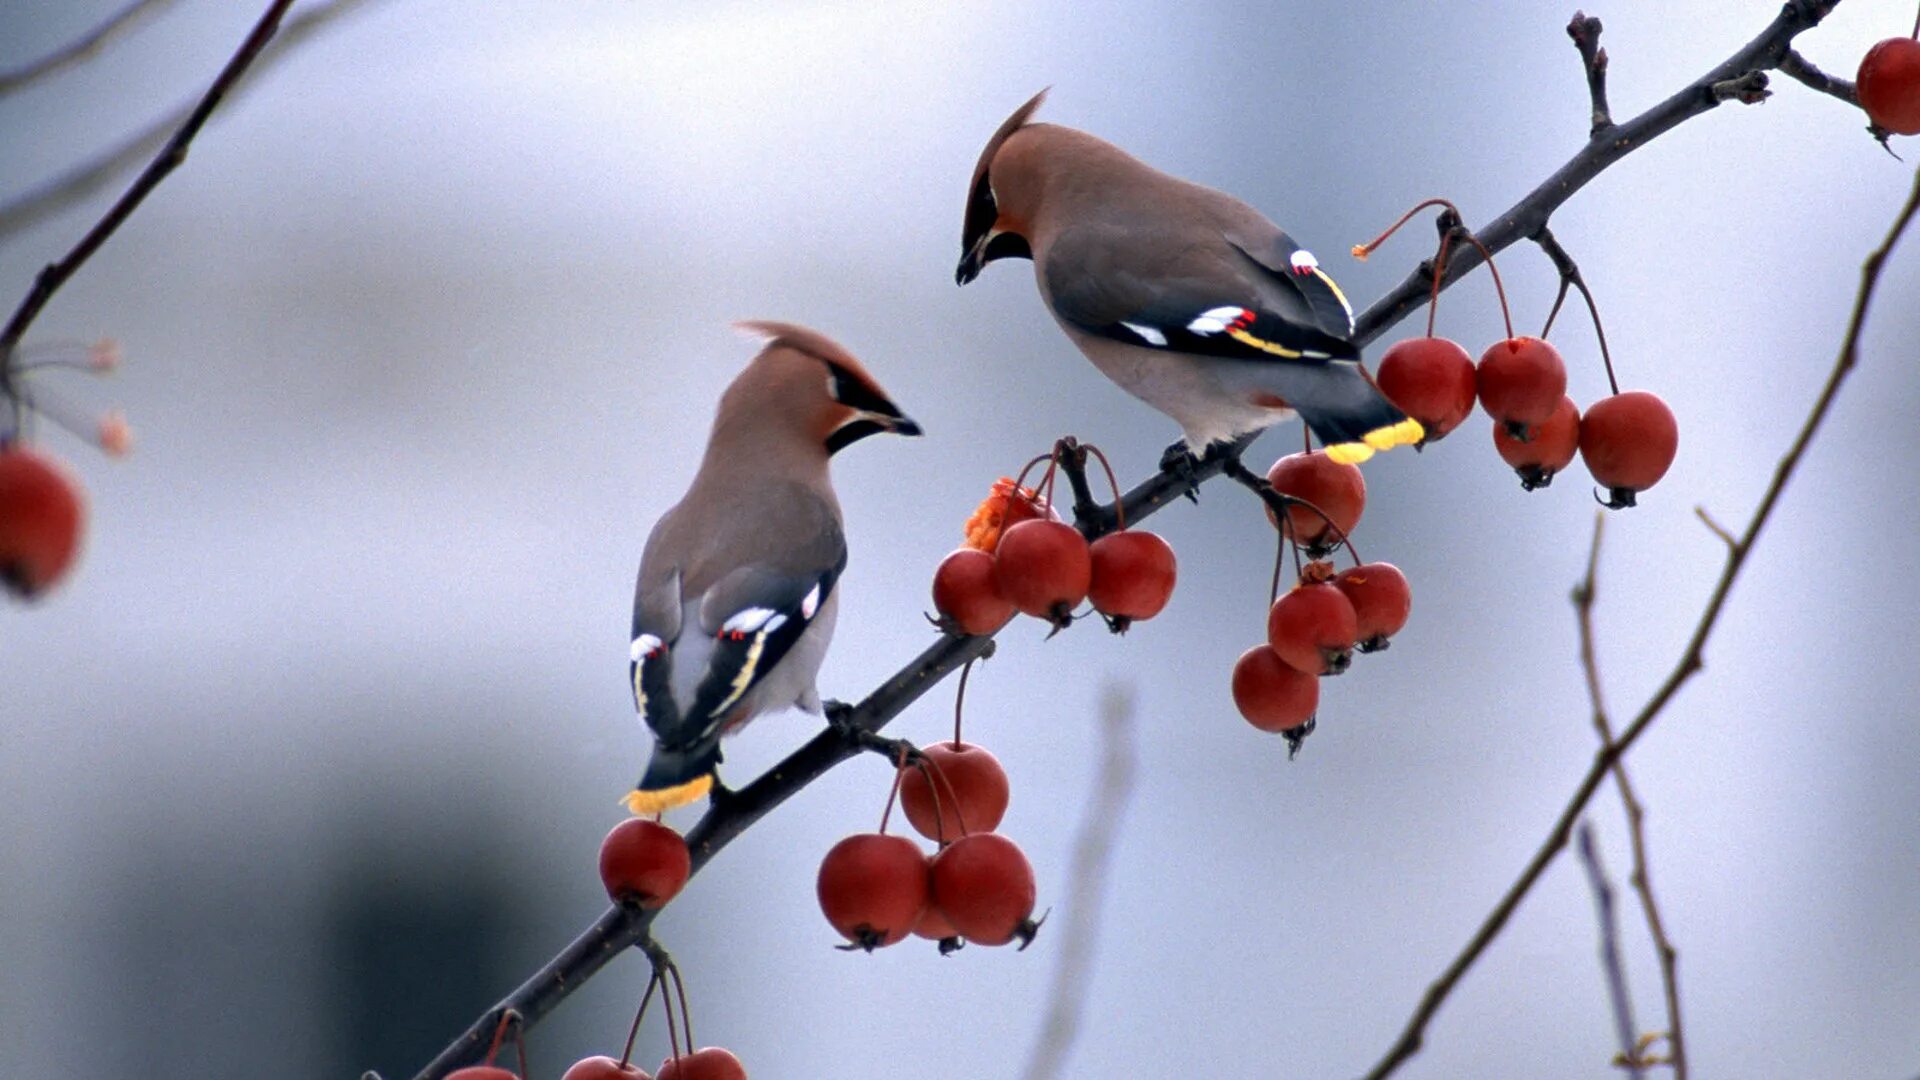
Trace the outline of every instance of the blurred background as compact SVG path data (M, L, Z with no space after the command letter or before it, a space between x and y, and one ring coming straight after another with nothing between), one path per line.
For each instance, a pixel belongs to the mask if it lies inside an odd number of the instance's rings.
M647 528L689 482L716 396L754 350L728 323L759 316L816 325L860 355L929 437L865 442L835 461L853 552L824 693L858 698L929 643L927 580L988 484L1069 431L1110 451L1127 482L1149 472L1175 428L1097 376L1044 314L1025 263L996 264L964 292L952 284L967 176L987 135L1038 87L1055 87L1041 117L1095 131L1163 169L1240 194L1316 250L1358 303L1380 296L1431 250L1424 224L1362 266L1343 254L1425 195L1449 195L1480 225L1539 183L1586 139L1589 103L1563 8L1516 2L1470 5L645 3L495 4L368 2L264 71L195 144L189 161L50 305L28 342L116 338L128 359L110 384L65 378L54 389L90 408L124 405L140 440L118 463L43 423L42 444L74 462L92 496L91 536L76 575L40 605L0 609L0 1068L11 1075L404 1077L604 910L593 858L646 751L625 684L631 579ZM1096 901L1067 892L1070 845L1098 760L1101 687L1121 679L1137 692L1142 775L1121 834L1071 1076L1347 1077L1367 1068L1539 843L1594 751L1569 604L1596 514L1583 468L1524 495L1477 418L1442 444L1374 459L1360 549L1407 571L1416 613L1393 647L1325 686L1320 729L1296 760L1236 716L1227 674L1262 631L1273 536L1253 499L1221 484L1153 519L1183 562L1170 610L1123 638L1016 623L969 687L969 735L999 754L1015 784L1005 831L1026 848L1057 921ZM1696 1076L1905 1078L1920 1070L1920 668L1913 664L1920 236L1890 265L1858 369L1733 595L1705 667L1630 757L1680 975ZM1696 118L1602 175L1552 222L1597 292L1624 385L1661 392L1682 420L1680 461L1638 509L1609 518L1597 621L1607 694L1629 716L1679 656L1723 559L1693 507L1744 523L1831 364L1859 272L1912 179L1840 102L1778 77L1771 101ZM657 932L688 970L700 1038L733 1048L758 1078L1017 1076L1048 1003L1056 940L942 958L924 941L866 956L839 953L812 896L817 860L840 835L872 828L889 786L886 764L867 758L834 771L736 842L662 916ZM1614 1048L1588 884L1572 857L1559 860L1437 1018L1406 1077L1607 1077ZM181 0L87 65L0 100L0 200L26 192L200 92L263 5ZM1774 17L1776 2L1604 3L1615 115L1630 117L1729 55ZM537 1076L619 1045L646 975L639 955L619 959L530 1036ZM1627 830L1610 787L1590 812L1615 878L1640 1028L1664 1026L1652 948L1626 888ZM0 67L35 58L109 15L118 0L18 0L0 7ZM1798 45L1813 62L1849 77L1867 45L1911 26L1910 2L1850 0ZM16 295L93 220L124 183L0 241L0 288ZM1482 273L1445 295L1438 326L1476 354L1503 333ZM1538 329L1556 284L1549 262L1523 245L1500 258L1519 327ZM737 784L812 735L814 718L766 718L728 748ZM1582 404L1606 393L1592 334L1576 308L1555 328ZM923 741L951 722L948 684L896 725ZM1255 447L1260 464L1297 446L1291 424ZM656 1018L637 1058L666 1053Z

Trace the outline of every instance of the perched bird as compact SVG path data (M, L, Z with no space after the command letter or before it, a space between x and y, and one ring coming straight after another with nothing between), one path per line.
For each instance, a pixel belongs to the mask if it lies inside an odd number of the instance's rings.
M1212 444L1262 430L1297 413L1337 460L1357 463L1379 450L1420 441L1423 429L1389 402L1359 367L1351 307L1315 258L1256 210L1229 195L1159 172L1105 141L1071 128L1028 121L1045 96L1044 90L1013 113L986 144L971 178L956 283L965 285L997 258L1031 258L1042 299L1066 333L1100 371L1124 389L1173 418L1183 430L1186 451L1197 457ZM1178 445L1169 449L1170 460L1185 460Z
M759 714L794 706L818 713L823 707L814 683L835 625L838 579L848 560L841 511L829 475L829 458L839 450L875 432L917 437L921 432L858 362L839 345L809 328L774 322L746 322L740 328L765 338L765 346L723 393L700 467L687 493L653 527L640 562L633 613L630 676L637 711L656 739L649 766L625 803L634 814L653 813L695 800L713 788L721 735L737 730Z

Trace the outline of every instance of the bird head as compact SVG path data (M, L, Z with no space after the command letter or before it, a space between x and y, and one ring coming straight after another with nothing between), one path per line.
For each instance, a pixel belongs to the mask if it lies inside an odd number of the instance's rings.
M764 347L721 398L715 434L737 425L765 431L770 429L822 449L829 456L871 434L888 433L905 436L921 436L921 426L905 415L859 361L831 339L805 327L774 321L745 321L736 326L765 340Z
M1028 233L1039 186L1032 175L1031 155L1004 153L1012 136L1023 130L1048 93L1043 89L1008 117L990 139L977 161L970 184L963 226L962 257L956 270L956 283L963 286L973 280L987 263L1003 258L1033 258Z

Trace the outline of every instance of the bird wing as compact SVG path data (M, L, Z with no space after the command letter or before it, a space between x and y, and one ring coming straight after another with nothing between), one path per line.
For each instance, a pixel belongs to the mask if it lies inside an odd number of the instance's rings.
M1064 229L1049 248L1042 273L1050 303L1059 317L1086 332L1131 344L1177 352L1251 361L1317 364L1356 359L1359 353L1337 325L1327 327L1315 297L1326 291L1317 284L1325 277L1276 272L1223 233L1160 229L1092 222Z
M794 573L761 565L742 567L726 576L707 593L700 605L699 631L712 639L700 680L678 734L683 739L702 739L717 733L730 714L775 667L801 637L830 596L846 563L844 544L833 564L808 573Z
M1293 290L1307 303L1315 323L1325 332L1349 340L1354 333L1354 315L1345 295L1320 266L1316 257L1295 242L1288 234L1262 217L1241 224L1225 233L1225 239L1260 268L1274 285Z

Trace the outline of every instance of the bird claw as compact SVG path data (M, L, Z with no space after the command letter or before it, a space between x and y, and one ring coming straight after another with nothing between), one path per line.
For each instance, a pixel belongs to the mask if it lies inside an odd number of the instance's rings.
M1159 462L1160 471L1172 477L1184 486L1183 495L1197 505L1198 480L1197 471L1200 461L1183 440L1167 447Z

